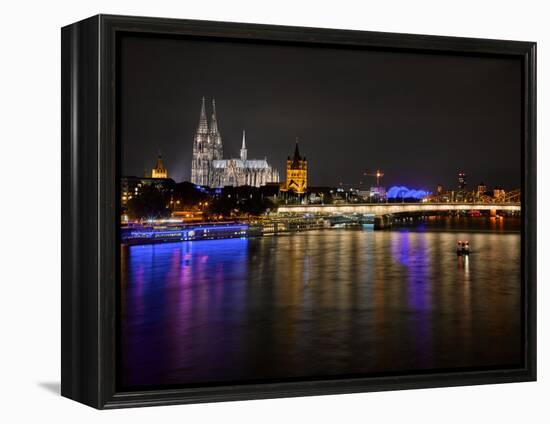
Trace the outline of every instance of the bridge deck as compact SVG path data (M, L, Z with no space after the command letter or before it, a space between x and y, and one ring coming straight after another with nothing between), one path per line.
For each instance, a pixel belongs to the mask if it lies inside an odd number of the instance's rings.
M379 215L422 212L441 211L474 210L521 211L521 203L426 203L400 203L378 204L352 204L330 205L286 205L278 207L278 213L307 213L324 214L328 215L346 213L357 213Z

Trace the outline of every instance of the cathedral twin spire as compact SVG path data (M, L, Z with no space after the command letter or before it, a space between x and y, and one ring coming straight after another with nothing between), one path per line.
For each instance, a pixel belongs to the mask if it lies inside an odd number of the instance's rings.
M215 99L212 99L212 113L211 118L209 123L207 119L205 101L205 97L202 97L202 101L200 117L199 124L197 132L203 133L204 134L208 133L212 134L219 135L218 124L217 126L216 106Z
M213 99L212 102L212 113L210 123L210 133L213 134L218 134L219 132L217 122L216 112L216 108L215 99Z
M217 120L215 99L212 100L212 114L208 122L205 101L205 97L202 97L201 111L200 116L199 123L195 137L195 144L194 149L195 151L213 155L210 159L221 159L223 156L223 148L221 135L219 131Z
M197 133L206 134L208 133L208 123L206 113L205 101L205 97L202 97L202 103L200 116L199 125L197 131Z
M202 101L199 122L195 135L193 146L193 155L191 175L191 181L196 184L203 185L208 185L211 177L211 164L212 160L222 159L223 155L223 150L222 141L217 122L215 103L214 98L212 101L212 113L210 122L208 122L206 111L205 99L203 96Z

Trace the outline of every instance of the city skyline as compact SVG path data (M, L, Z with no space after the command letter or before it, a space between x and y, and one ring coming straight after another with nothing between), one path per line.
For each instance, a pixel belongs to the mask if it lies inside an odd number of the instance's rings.
M158 151L162 152L165 166L176 181L190 181L193 136L197 129L198 109L202 96L216 99L220 128L226 157L238 157L243 130L247 131L247 145L250 157L268 157L280 174L298 136L301 150L308 158L311 186L359 185L362 180L365 187L375 185L373 178L363 178L365 170L382 169L385 173L382 186L402 185L434 191L437 183L449 188L455 187L457 173L462 170L468 175L467 188L473 189L482 181L490 187L518 188L520 184L520 157L517 145L520 133L519 89L521 77L519 65L511 60L499 58L437 57L414 54L414 63L401 55L399 73L392 65L392 53L341 51L342 60L338 65L316 66L332 50L291 47L242 45L220 42L164 40L127 38L123 40L121 113L122 167L124 175L141 175L153 165ZM352 80L363 71L365 76L356 88L345 77ZM193 57L193 67L186 66L186 57ZM452 80L455 87L442 86ZM156 84L142 84L145 79ZM309 81L304 75L312 71ZM307 63L301 56L308 55Z

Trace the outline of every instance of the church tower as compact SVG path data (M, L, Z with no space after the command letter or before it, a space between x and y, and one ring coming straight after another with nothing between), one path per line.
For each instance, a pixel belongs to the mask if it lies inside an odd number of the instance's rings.
M206 113L205 103L205 99L203 96L199 122L194 138L191 178L191 182L198 185L209 185L210 170L213 157L213 151L211 145L210 135Z
M216 112L216 107L215 98L212 101L212 113L209 128L209 139L210 145L212 149L212 156L214 160L219 160L223 158L223 148L221 135L219 131Z
M168 178L168 174L167 170L164 166L161 154L159 152L155 166L152 170L151 175L152 178Z
M296 141L294 155L292 158L288 157L286 163L286 181L284 185L283 191L292 191L298 194L302 194L306 192L307 188L307 161L305 157L301 157L300 154L298 144L298 138Z

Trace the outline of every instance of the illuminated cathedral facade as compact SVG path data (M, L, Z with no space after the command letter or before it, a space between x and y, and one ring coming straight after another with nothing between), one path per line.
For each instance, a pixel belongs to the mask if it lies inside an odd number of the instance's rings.
M248 159L246 144L246 135L243 130L242 145L239 158L223 159L223 144L217 121L215 100L212 101L212 112L209 122L206 113L205 100L203 96L198 128L194 136L193 147L193 154L191 172L191 182L198 185L216 188L227 186L241 186L246 185L258 187L273 182L279 182L279 172L267 162L267 158L263 159Z

